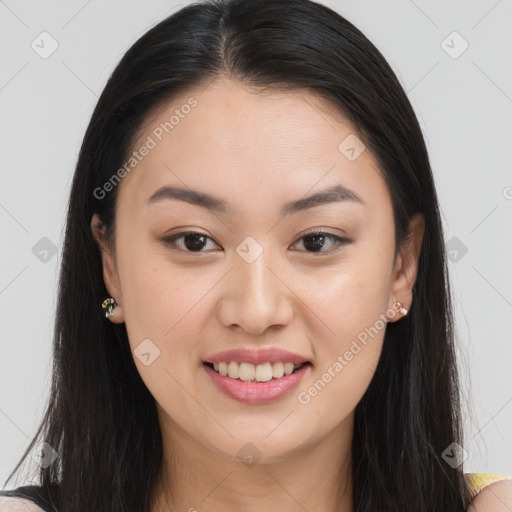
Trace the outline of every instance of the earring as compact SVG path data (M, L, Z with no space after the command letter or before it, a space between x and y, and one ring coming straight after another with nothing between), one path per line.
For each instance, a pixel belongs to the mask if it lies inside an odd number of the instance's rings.
M117 305L114 298L110 297L109 297L103 301L102 305L102 309L104 310L106 319L111 317L116 315L113 311L113 310Z
M404 308L400 302L398 300L397 304L399 308L400 314L401 312L404 316L407 315L408 311L408 310Z

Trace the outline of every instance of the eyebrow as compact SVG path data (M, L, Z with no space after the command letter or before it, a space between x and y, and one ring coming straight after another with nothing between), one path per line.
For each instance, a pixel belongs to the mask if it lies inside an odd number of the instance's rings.
M181 188L173 186L163 186L155 191L152 195L147 198L146 204L152 204L164 200L179 200L220 213L228 214L232 214L232 209L228 203L221 199L213 196L206 193L186 188ZM287 202L281 207L281 215L286 216L307 210L311 208L326 204L347 201L351 201L357 204L366 205L362 198L353 191L341 185L337 185L301 199Z

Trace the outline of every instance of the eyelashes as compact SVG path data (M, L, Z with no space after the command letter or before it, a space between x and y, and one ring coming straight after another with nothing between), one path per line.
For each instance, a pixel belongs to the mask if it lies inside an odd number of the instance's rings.
M300 242L305 240L307 243L302 242L304 247L308 246L314 249L321 249L311 251L307 250L298 252L322 255L333 253L343 245L354 242L354 240L341 237L325 231L312 231L300 237L293 245L296 246ZM202 249L209 240L219 247L212 238L200 232L194 231L185 231L162 239L163 243L170 246L172 250L190 254L199 253L197 254L206 253ZM323 250L327 241L331 243L331 247L327 250ZM180 247L179 241L184 242Z
M297 242L293 245L300 241L307 240L310 242L313 241L313 248L315 245L321 244L321 248L323 249L325 240L329 240L333 245L330 250L312 251L304 251L313 254L329 254L336 251L342 245L346 243L350 243L351 239L343 238L328 232L318 231L314 231L306 234L299 238ZM303 245L306 246L306 245L303 241Z

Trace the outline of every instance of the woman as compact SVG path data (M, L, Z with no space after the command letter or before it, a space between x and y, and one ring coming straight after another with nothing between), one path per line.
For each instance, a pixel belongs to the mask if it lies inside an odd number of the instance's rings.
M29 498L44 510L75 512L200 510L449 511L511 507L511 482L501 475L464 475L461 457L462 435L449 286L437 196L421 130L407 97L383 56L357 28L328 8L308 0L218 1L190 5L158 24L137 41L121 60L101 95L84 138L72 186L64 246L54 344L55 363L50 402L39 430L14 472L37 442L41 443L40 486L26 486L4 495ZM3 506L25 506L28 501L8 499Z

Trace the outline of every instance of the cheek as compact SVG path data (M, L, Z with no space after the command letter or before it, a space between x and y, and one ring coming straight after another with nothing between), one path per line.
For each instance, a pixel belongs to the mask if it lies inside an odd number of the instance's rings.
M328 364L320 368L315 369L315 378L311 380L298 391L296 409L300 416L309 422L315 423L318 429L326 429L329 425L333 428L340 424L351 415L366 391L374 375L376 363L381 347L381 342L376 338L365 348L361 343L359 349L354 346L348 351L351 355L349 360L347 351L341 351L334 357L330 358Z
M328 328L325 332L330 334L332 338L342 343L350 337L355 337L363 330L372 326L387 309L389 293L389 275L387 258L366 257L358 253L339 265L334 266L327 271L314 274L311 280L305 283L302 293L308 306L313 310ZM296 282L301 282L299 277Z
M189 361L199 359L197 341L200 337L201 317L205 316L206 299L209 291L220 278L217 274L204 272L198 267L184 271L171 263L170 258L167 259L160 249L148 247L128 250L129 257L122 264L123 274L121 278L123 299L125 311L125 322L132 351L145 339L149 339L157 345L165 359L171 358L174 366L186 356ZM182 353L182 358L173 357Z
M153 254L148 250L132 250L122 266L125 275L121 276L123 298L125 310L125 323L133 358L139 373L146 386L158 402L165 406L166 410L177 414L182 410L187 411L191 408L181 386L192 390L195 377L195 365L200 358L198 343L200 336L201 321L200 316L205 314L202 300L214 283L211 278L202 279L197 276L201 272L180 272L168 261L163 261L161 253ZM143 354L150 354L145 362Z
M325 411L330 410L330 422L333 426L342 421L352 412L366 391L374 375L380 357L387 324L385 317L387 302L386 288L387 280L368 280L368 274L350 275L339 277L326 291L325 295L317 295L311 299L321 319L312 330L312 335L315 357L314 377L298 391L297 400L300 408L321 427L325 417ZM315 334L320 331L325 334L319 336Z
M388 254L377 258L374 253L364 251L373 257L363 256L352 258L345 264L325 274L314 282L309 283L306 303L315 314L316 320L311 320L316 324L311 329L316 362L315 378L312 389L302 388L305 400L299 402L319 411L336 403L336 416L340 420L355 407L363 395L372 379L379 360L387 324L385 315L387 309L389 289L389 277L388 266L392 264Z

